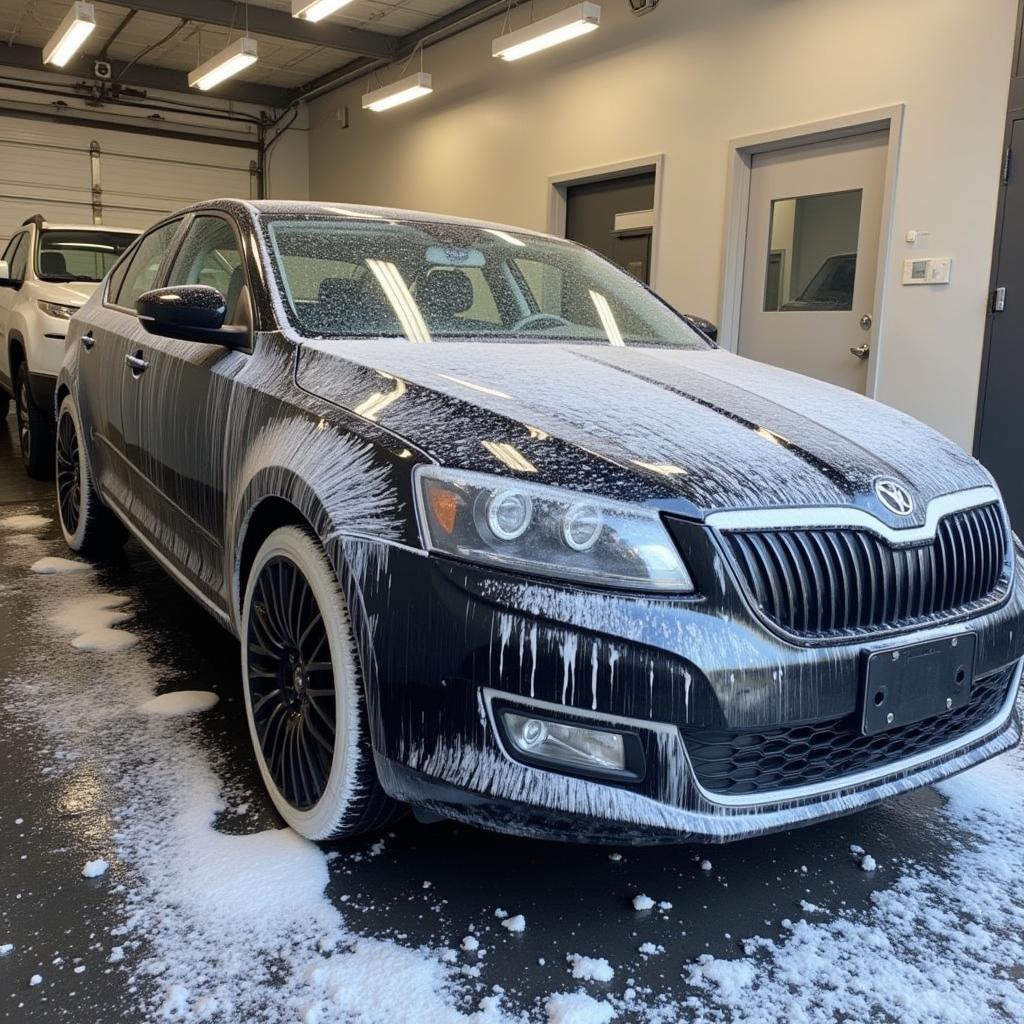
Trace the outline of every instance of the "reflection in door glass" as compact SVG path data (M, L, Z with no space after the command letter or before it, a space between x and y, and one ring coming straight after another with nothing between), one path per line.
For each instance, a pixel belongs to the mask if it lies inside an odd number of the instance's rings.
M764 311L852 310L862 191L857 190L776 200L772 201L764 301Z

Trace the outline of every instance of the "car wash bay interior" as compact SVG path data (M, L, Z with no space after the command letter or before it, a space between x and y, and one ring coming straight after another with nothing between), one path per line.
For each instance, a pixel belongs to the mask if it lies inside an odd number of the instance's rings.
M679 311L713 322L722 348L882 401L936 429L992 471L1017 532L1024 520L1024 62L1020 0L602 0L599 28L517 61L497 59L493 41L577 6L569 0L350 0L314 22L308 4L234 0L0 0L0 249L34 215L53 223L140 228L195 201L224 196L410 208L544 231L579 242L613 261ZM235 641L193 605L136 542L111 566L58 578L44 602L28 566L65 556L51 483L24 476L14 410L0 424L0 706L20 724L0 731L0 760L9 783L0 807L0 1018L16 1022L135 1019L137 992L159 985L159 964L142 964L145 945L122 931L148 911L123 901L134 885L131 864L85 880L81 866L115 848L126 806L123 779L155 779L149 749L117 746L120 735L182 752L177 762L219 835L270 837L285 898L304 899L303 879L314 877L314 919L325 935L341 920L368 943L357 982L394 972L411 1001L421 990L392 946L453 950L464 1014L499 998L544 1024L552 991L625 992L684 1008L746 987L739 967L720 984L696 970L701 955L735 961L742 938L765 934L782 949L790 933L853 913L893 942L894 959L912 960L917 939L876 916L910 859L922 867L910 882L923 888L949 871L949 836L968 847L979 838L961 819L934 818L945 797L928 789L886 808L733 847L617 850L504 839L457 825L403 823L376 839L314 851L286 837L250 763ZM88 660L55 625L57 590L94 587L129 609L148 661ZM133 697L141 686L215 692L221 701L206 720L139 725ZM233 862L233 850L169 846L179 889L156 906L169 922L192 897L183 866ZM233 46L244 61L252 41L257 59L207 91L189 84L192 73ZM94 27L64 66L44 62L44 49L75 11ZM85 753L73 757L32 704L34 686L57 716L64 695ZM380 110L368 104L409 78L418 98ZM602 969L570 959L584 952L610 960L615 980L594 982ZM1009 855L964 878L965 889L1015 863ZM775 990L780 1005L794 997L814 1021L813 994ZM525 914L527 932L513 935L495 911ZM104 722L97 679L122 701ZM296 1011L329 1024L327 996ZM210 905L239 902L226 873ZM836 963L856 964L858 948L828 949ZM243 966L255 978L275 971L271 958ZM976 907L994 907L999 892L981 887ZM214 928L201 948L221 967ZM620 1000L618 1021L648 1024ZM273 921L275 900L250 898ZM865 848L885 870L862 871ZM874 1019L868 1005L853 1007L849 1019ZM53 663L49 690L39 681L42 663ZM1012 821L1005 832L1023 849L1024 836ZM634 911L635 897L651 896L651 911ZM167 1017L188 1019L169 996ZM118 616L119 603L89 614ZM949 893L930 907L938 920Z

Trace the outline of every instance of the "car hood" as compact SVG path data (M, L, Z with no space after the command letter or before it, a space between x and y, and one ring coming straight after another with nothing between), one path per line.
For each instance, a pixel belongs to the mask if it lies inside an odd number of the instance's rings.
M40 282L39 299L55 303L82 306L95 293L99 286L99 282L55 282Z
M690 514L765 507L856 504L898 527L921 523L928 502L939 495L992 483L986 471L957 445L903 413L846 390L718 350L523 343L444 342L421 345L387 339L305 341L300 348L298 383L306 390L344 406L394 432L441 463L479 471L520 474L531 479L637 500L679 503ZM878 477L894 478L915 497L915 514L897 519L885 510L872 491Z

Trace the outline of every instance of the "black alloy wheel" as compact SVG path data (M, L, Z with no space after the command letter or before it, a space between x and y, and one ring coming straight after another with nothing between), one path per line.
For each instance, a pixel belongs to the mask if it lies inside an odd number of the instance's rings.
M264 759L276 787L292 807L304 811L316 805L326 789L334 758L336 723L335 679L326 629L318 604L304 575L290 559L276 556L265 564L256 583L245 640L248 653L247 680L254 724Z
M73 535L77 531L81 514L81 466L78 435L73 419L69 412L63 411L59 422L56 451L56 481L60 516L66 531Z

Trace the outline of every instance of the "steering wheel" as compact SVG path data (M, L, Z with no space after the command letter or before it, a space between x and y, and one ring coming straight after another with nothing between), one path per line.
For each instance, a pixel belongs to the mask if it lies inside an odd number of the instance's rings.
M513 325L512 330L519 331L536 325L543 322L548 322L553 325L570 326L571 322L565 318L557 315L543 312L536 312L525 317Z

